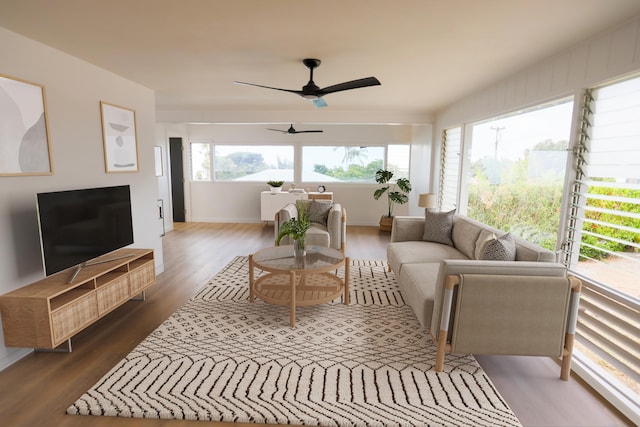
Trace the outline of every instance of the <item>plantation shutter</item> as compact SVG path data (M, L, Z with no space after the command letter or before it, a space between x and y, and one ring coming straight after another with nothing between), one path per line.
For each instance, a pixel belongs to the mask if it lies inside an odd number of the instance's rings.
M638 392L624 385L640 382L640 344L637 338L640 334L640 293L637 285L640 268L640 158L640 78L585 91L579 138L573 151L576 168L576 177L571 188L571 201L564 257L564 262L571 272L579 276L583 283L576 335L578 358L582 352L592 361L598 380L589 383L602 390L601 381L607 384L605 390L615 389L637 403Z
M577 175L573 186L568 235L568 250L564 259L568 265L575 266L576 261L597 260L604 258L616 258L639 263L638 257L632 255L640 250L640 119L640 78L586 91L584 99L582 119L579 141L575 149Z
M442 136L441 163L439 186L439 211L449 211L457 208L457 204L460 174L461 144L462 127L443 130Z

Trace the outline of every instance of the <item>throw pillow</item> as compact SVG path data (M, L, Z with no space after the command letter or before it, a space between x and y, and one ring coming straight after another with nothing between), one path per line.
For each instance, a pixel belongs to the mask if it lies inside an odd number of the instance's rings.
M308 210L309 218L311 222L319 223L323 225L327 225L329 213L332 207L332 203L328 201L320 201L312 200L308 206Z
M478 259L485 260L508 261L515 261L516 251L515 243L512 234L508 233L500 237L488 239L483 243L480 252L480 258Z
M482 229L477 239L475 244L474 255L474 259L479 260L483 249L483 244L489 240L493 240L497 239L494 233L485 229Z
M453 246L453 242L451 236L453 225L453 218L455 213L455 209L448 212L432 212L428 210L425 210L425 219L423 239L425 241L440 243L446 245Z

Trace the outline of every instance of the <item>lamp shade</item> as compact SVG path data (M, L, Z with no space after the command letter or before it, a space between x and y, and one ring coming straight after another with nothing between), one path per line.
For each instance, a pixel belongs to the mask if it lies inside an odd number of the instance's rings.
M432 193L423 193L419 195L418 206L423 208L432 209L436 207L436 195Z

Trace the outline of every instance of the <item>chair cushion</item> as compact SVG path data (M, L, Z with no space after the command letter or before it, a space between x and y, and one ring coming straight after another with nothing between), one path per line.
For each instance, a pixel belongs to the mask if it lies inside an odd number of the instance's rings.
M449 246L453 246L452 236L453 218L455 214L455 210L447 212L430 212L429 210L425 210L425 222L423 238L424 241L434 242L448 245Z
M313 246L330 247L330 236L326 226L314 223L309 230L308 229L305 235L305 241L306 247Z

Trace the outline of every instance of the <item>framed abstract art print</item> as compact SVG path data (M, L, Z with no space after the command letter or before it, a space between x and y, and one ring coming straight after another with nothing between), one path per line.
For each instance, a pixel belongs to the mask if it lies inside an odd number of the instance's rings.
M136 118L135 111L130 109L105 102L100 100L105 164L105 171L108 173L123 172L136 172L139 170L138 161Z

